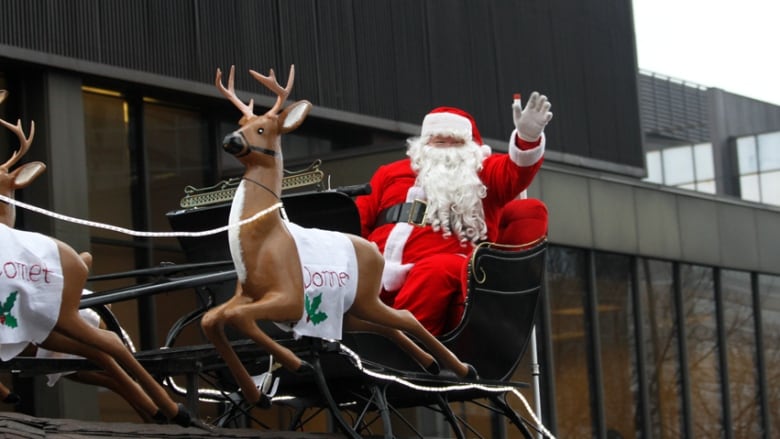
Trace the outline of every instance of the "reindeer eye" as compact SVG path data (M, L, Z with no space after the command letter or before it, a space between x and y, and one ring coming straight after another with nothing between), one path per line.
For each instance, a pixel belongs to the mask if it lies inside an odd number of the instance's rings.
M258 128L257 131L258 134L262 135L264 131L265 130L261 127L262 128Z

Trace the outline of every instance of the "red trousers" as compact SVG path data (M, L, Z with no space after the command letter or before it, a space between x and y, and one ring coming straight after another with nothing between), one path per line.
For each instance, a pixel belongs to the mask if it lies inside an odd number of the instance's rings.
M400 290L395 293L382 292L382 299L393 308L409 310L433 335L441 335L454 328L460 322L464 309L466 293L466 268L468 261L468 256L452 254L440 254L428 257L417 262L410 271L406 280Z

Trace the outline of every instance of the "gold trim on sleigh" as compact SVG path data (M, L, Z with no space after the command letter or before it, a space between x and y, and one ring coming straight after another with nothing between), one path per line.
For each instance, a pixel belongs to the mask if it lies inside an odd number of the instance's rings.
M222 181L212 186L201 188L197 188L192 186L188 186L184 188L185 195L180 201L181 208L190 208L199 207L231 201L242 178L238 177ZM324 173L319 168L321 164L321 160L316 160L307 168L300 171L289 171L285 170L285 175L282 180L282 191L286 190L296 188L314 185L318 185L324 180Z

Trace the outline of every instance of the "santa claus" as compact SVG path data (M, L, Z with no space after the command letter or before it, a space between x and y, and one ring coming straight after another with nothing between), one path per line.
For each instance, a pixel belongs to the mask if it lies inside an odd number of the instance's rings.
M380 167L370 181L372 192L355 200L361 216L362 235L377 244L385 257L382 299L394 308L410 310L432 334L440 335L455 327L460 320L464 309L466 265L475 245L484 240L495 241L498 235L499 217L504 206L516 198L528 187L541 166L545 147L544 127L551 120L550 103L545 96L534 92L524 109L517 98L512 106L515 129L511 135L507 154L492 154L489 146L484 144L473 118L462 110L450 107L438 107L424 117L420 136L408 141L408 158ZM527 199L514 215L522 219L517 241L529 241L546 235L547 210L539 200Z

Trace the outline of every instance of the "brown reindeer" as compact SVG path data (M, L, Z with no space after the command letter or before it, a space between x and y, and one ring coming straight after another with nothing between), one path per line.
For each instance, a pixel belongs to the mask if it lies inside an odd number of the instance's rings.
M2 360L14 358L31 342L52 351L72 354L87 358L103 369L106 375L95 379L109 379L104 384L119 393L138 411L158 420L170 419L184 426L192 424L191 417L183 405L175 403L165 390L140 364L115 333L91 325L79 315L79 306L92 260L90 253L77 254L75 250L63 242L41 234L15 230L15 205L0 202L0 266L17 267L13 270L5 270L0 278L0 299L3 303L3 313L0 317L0 356ZM34 135L34 121L31 125L29 136L25 136L20 120L15 126L0 118L0 123L17 135L21 146L0 168L0 194L13 199L15 191L31 184L47 167L41 162L29 162L10 170L28 151ZM0 90L0 103L7 95L5 90Z
M217 70L215 83L220 92L242 112L238 130L226 136L223 142L223 149L234 155L246 168L231 207L229 223L246 222L229 230L229 245L238 276L235 296L209 311L202 319L202 327L233 374L247 402L265 405L268 399L259 390L226 338L224 327L228 323L253 340L287 369L294 372L309 372L312 366L272 339L257 326L257 320L285 323L295 322L292 330L298 335L312 335L313 327L328 314L312 309L329 300L304 288L313 284L351 284L354 294L342 303L340 298L335 300L343 315L333 316L344 319L335 337L340 339L341 329L378 332L393 340L429 371L438 371L438 360L460 377L476 375L472 367L462 362L418 322L409 311L392 309L379 300L380 284L384 261L376 246L361 237L312 229L303 229L284 220L278 213L271 210L280 200L283 166L280 136L297 128L308 114L312 106L308 101L296 101L282 110L294 82L294 66L291 66L287 85L284 89L277 81L272 69L267 77L250 69L252 76L278 96L275 105L263 115L254 115L252 99L246 105L236 96L234 88L234 66L230 70L227 89L223 86L221 70ZM353 272L339 269L317 269L307 265L302 244L307 238L325 249L324 259L334 258L341 248L348 248L343 252L356 264ZM415 336L435 357L418 347L404 332ZM252 221L260 212L273 212ZM338 243L329 244L331 238Z

